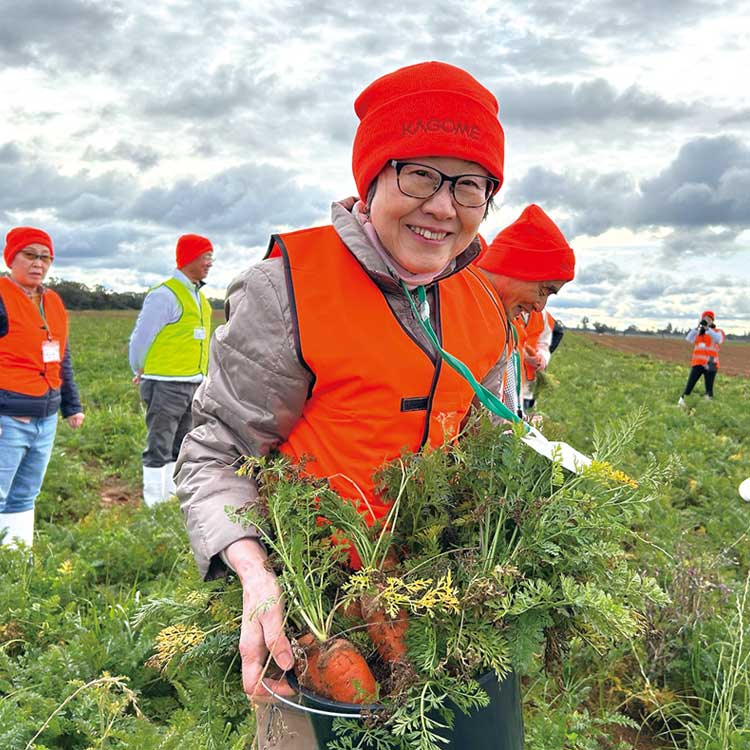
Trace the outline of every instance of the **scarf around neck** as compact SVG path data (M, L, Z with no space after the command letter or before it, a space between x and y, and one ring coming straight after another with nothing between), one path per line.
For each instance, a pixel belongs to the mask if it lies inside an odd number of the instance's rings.
M404 282L409 289L414 289L420 286L428 285L447 270L453 261L452 259L436 272L418 273L413 273L398 263L382 244L362 201L357 201L353 207L352 212L376 251L393 275Z

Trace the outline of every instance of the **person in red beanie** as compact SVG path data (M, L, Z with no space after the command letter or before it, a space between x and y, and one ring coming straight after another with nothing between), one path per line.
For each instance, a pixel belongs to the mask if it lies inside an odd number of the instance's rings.
M685 397L689 396L702 376L705 384L705 398L712 401L714 397L714 383L719 367L719 348L725 340L725 334L723 330L716 327L714 311L706 310L702 312L699 324L687 333L686 340L693 344L693 348L691 360L691 369L683 392L678 401L678 405L682 406L686 405Z
M243 587L243 621L240 639L244 690L254 699L268 694L261 682L269 650L279 668L288 669L294 664L279 589L256 531L231 522L224 509L257 501L257 488L251 478L236 475L235 464L243 455L262 456L276 449L296 460L305 455L305 472L328 479L337 492L355 502L364 494L373 513L382 518L389 507L378 494L372 474L406 449L438 445L456 435L475 398L471 384L445 363L443 348L460 359L479 381L496 394L505 369L507 318L490 284L472 264L481 248L476 234L492 199L502 184L504 139L495 96L464 70L441 62L427 62L395 70L368 85L353 104L360 122L353 143L352 168L359 197L333 204L331 225L272 236L267 259L249 268L230 284L227 297L228 320L213 339L208 377L197 391L193 413L196 426L184 441L177 465L177 486L200 575L208 579L225 574L228 565L237 572ZM276 749L318 747L304 718L284 710L284 721L298 736L283 739ZM285 681L265 678L276 693L292 693ZM259 737L268 726L268 711L259 711Z
M19 541L31 548L33 540L35 501L43 482L55 438L59 409L71 428L76 429L84 422L84 416L74 376L68 340L68 324L66 310L59 296L42 284L54 258L53 242L45 231L31 227L16 227L8 232L3 255L11 274L0 279L0 459L0 543L11 545Z
M182 440L192 426L191 405L195 391L207 373L209 344L211 329L211 308L201 288L213 262L213 246L207 238L193 233L179 237L176 248L176 269L171 278L151 289L145 298L130 339L129 358L134 383L140 386L140 394L146 406L147 444L142 456L143 470L143 500L149 507L167 499L174 494L173 470Z
M502 302L505 312L523 338L530 318L542 312L550 295L557 294L566 283L575 277L575 255L562 233L549 216L538 205L532 204L524 209L518 219L499 233L475 263L487 276ZM537 351L525 352L522 344L518 351L518 365L509 367L502 392L504 402L517 413L523 413L522 398L524 371L539 369L547 364ZM522 366L522 357L530 367Z

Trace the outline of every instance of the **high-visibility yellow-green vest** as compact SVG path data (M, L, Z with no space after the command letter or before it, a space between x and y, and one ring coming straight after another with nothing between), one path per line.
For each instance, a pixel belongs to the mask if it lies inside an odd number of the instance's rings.
M181 315L177 321L167 325L157 334L146 355L144 366L144 375L153 375L171 377L188 377L207 373L210 333L211 335L211 308L205 296L199 290L200 311L194 297L182 282L172 277L158 286L165 286L174 293L181 307Z

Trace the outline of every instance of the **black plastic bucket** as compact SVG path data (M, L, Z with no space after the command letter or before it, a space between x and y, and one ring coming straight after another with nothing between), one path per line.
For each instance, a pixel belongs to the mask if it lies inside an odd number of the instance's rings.
M524 735L521 698L519 681L515 673L511 673L499 683L494 672L481 676L477 681L490 697L490 704L467 715L451 702L447 704L455 713L453 730L443 735L449 740L443 747L447 750L524 750ZM311 693L298 685L294 674L287 674L288 681L299 693L300 703L283 702L307 713L313 726L320 750L325 750L328 742L334 739L333 722L336 717L362 719L362 712L376 712L383 707L379 705L361 705L335 702Z

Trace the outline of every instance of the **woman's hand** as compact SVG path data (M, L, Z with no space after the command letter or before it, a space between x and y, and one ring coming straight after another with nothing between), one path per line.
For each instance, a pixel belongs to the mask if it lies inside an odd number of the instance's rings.
M241 539L227 547L225 552L226 558L239 577L243 588L243 612L239 648L242 661L243 688L248 697L255 701L269 699L269 693L260 682L261 678L273 692L286 696L291 696L295 693L284 679L275 680L264 674L269 652L278 666L283 670L291 669L294 663L291 645L284 633L284 610L281 591L274 573L266 567L267 556L261 545L253 539Z
M535 371L539 369L543 366L544 362L542 356L537 354L534 352L529 352L528 349L525 353L525 363L529 366Z
M80 412L67 417L66 421L68 425L71 429L76 429L80 427L83 423L85 416L82 412Z

